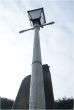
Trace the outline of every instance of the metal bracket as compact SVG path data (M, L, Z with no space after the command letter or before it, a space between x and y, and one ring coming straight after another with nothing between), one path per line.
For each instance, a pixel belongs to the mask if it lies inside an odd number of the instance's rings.
M54 24L56 22L50 22L45 24L40 26L42 28L45 26ZM21 33L31 30L35 29L34 28L30 28L28 29L19 31L19 33Z

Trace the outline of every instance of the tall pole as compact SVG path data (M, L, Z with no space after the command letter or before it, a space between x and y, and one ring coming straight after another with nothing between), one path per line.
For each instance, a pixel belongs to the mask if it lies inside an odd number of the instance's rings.
M35 31L34 40L33 54L32 67L32 72L30 86L30 90L29 105L29 110L38 109L44 109L46 108L45 101L45 95L44 88L43 73L42 66L41 51L40 46L39 31L41 26L42 28L47 25L54 24L54 22L51 22L46 24L46 22L44 12L43 7L38 9L28 11L28 14L30 21L34 27L32 28L20 31L19 33L21 33L31 30L35 29L33 30Z
M40 44L39 33L40 27L38 23L37 22L34 26L35 33L34 37L34 41L33 54L32 69L31 81L30 86L30 91L29 106L29 110L36 109L45 109L45 96L44 91L43 76L42 64L41 53Z

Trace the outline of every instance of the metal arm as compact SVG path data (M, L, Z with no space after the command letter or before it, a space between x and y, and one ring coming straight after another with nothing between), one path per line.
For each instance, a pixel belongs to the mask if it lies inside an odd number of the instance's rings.
M48 23L47 23L43 25L39 26L43 28L45 26L54 24L56 22L50 22ZM27 32L25 31L33 30L35 28L31 28L24 30L18 32L20 33Z
M47 23L41 26L51 25L55 23L56 22L50 22L48 23Z
M28 29L24 30L18 32L21 33L31 30L35 29L33 28L29 28L31 29Z

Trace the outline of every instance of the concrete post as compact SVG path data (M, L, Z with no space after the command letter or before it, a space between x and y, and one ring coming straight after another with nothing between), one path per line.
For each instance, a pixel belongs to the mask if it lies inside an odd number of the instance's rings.
M29 106L29 110L30 110L33 109L31 110L36 109L45 109L45 97L44 90L43 75L42 67L41 52L40 47L39 32L40 28L38 24L35 24L34 26L35 30L34 43L33 54L32 69L31 82L30 87L30 91Z
M0 98L0 110L1 110L1 96Z

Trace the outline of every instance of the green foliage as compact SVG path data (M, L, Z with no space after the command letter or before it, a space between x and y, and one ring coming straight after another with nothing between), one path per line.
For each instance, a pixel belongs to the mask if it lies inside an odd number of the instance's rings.
M55 101L55 108L58 109L73 109L73 105L74 99L70 98L66 99L68 98L63 98L61 101L60 99L57 101Z
M70 98L66 99L68 98L64 98L62 99L60 101L60 99L56 101L55 102L55 109L73 109L73 105L74 99L72 98ZM10 100L5 98L1 98L1 109L11 109L13 105L14 101L12 100Z
M1 109L11 109L14 102L13 100L10 100L6 98L1 98Z

